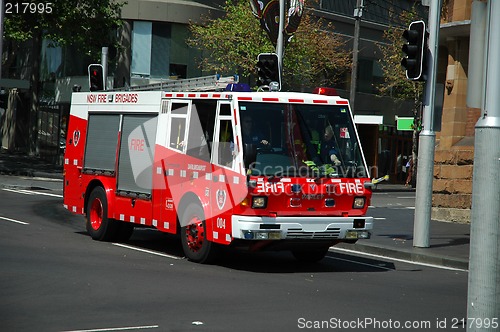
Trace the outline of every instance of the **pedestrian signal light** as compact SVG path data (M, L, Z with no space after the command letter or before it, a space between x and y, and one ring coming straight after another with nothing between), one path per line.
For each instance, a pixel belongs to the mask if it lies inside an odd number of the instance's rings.
M403 38L407 41L402 47L403 52L407 55L402 59L401 64L405 69L407 79L412 80L425 81L426 77L427 43L427 35L425 23L424 21L415 21L410 24L408 29L403 32Z
M258 55L257 67L258 79L257 86L272 86L271 82L277 82L279 91L281 87L281 77L279 65L279 60L277 54L273 53L262 53Z
M103 66L100 64L92 64L88 66L89 81L89 85L90 91L100 91L104 90L104 81Z

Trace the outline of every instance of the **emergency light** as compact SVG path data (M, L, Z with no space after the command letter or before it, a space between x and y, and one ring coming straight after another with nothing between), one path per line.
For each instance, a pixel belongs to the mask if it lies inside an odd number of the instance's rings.
M250 87L248 84L242 83L231 83L226 86L225 91L245 92L251 92Z
M338 94L335 88L321 87L317 87L313 90L313 94L325 95L330 96L338 96Z

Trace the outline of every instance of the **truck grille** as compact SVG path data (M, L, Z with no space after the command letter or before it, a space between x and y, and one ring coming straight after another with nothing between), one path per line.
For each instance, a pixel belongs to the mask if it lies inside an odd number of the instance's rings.
M288 229L286 237L288 239L335 239L339 237L340 232L340 228L329 228L325 231L313 232L308 231L304 231L301 229Z

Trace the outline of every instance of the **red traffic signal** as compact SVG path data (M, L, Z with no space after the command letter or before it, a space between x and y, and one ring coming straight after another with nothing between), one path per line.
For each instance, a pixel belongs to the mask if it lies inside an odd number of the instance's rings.
M406 39L406 43L401 47L406 56L402 59L401 64L405 69L408 80L414 80L425 81L426 77L427 43L427 35L425 23L424 21L415 21L410 24L408 29L403 32L403 38Z
M100 64L92 64L88 66L89 83L89 87L90 91L100 91L104 90L104 77L103 66Z

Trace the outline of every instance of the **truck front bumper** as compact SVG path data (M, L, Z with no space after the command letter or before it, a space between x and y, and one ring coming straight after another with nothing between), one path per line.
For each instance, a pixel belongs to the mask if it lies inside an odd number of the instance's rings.
M373 227L373 217L303 217L299 216L273 217L232 215L232 237L236 239L249 240L297 240L301 239L308 240L353 240L370 238Z

